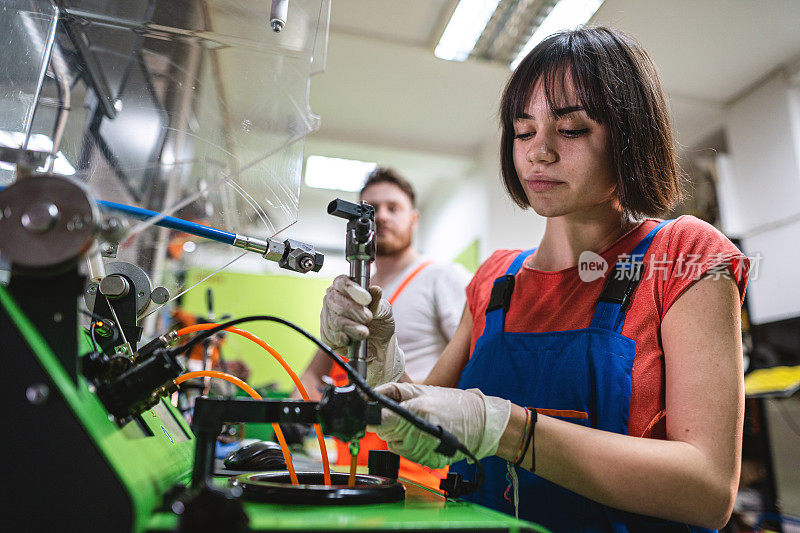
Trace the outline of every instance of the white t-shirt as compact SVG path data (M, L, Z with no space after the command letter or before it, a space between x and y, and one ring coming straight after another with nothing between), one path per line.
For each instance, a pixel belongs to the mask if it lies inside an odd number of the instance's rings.
M424 380L438 359L446 345L453 336L460 321L466 301L465 288L473 276L460 264L432 263L426 267L415 276L395 300L393 307L398 343L405 355L406 371L413 381L420 382ZM383 287L383 298L389 299L404 280L426 259L420 258Z

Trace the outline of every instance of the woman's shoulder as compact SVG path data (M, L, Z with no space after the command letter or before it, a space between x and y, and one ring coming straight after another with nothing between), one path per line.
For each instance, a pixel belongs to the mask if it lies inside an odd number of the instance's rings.
M671 225L673 230L684 233L723 235L715 226L692 215L681 215L672 221Z
M507 270L511 263L517 256L521 250L517 249L501 249L493 252L478 268L469 286L474 290L478 287L487 283L491 283L498 277L502 276Z
M691 215L684 215L677 218L668 225L666 235L667 239L666 246L661 245L673 255L684 253L700 253L706 256L709 252L716 253L721 252L734 253L739 252L730 240L718 229L709 223Z
M500 275L505 272L513 261L519 254L523 250L517 249L500 249L495 251L481 264L476 273L476 275L482 271L482 270L495 272L496 271L502 271Z

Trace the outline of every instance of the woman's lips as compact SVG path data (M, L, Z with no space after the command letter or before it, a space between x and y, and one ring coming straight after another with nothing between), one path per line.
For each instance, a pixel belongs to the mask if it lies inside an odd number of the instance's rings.
M546 191L554 188L565 183L561 181L548 180L536 179L531 180L525 180L527 187L531 190L537 192Z

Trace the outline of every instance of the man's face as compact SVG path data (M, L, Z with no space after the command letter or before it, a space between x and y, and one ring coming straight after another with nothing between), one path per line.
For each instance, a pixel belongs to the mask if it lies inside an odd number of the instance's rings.
M410 198L398 187L392 183L382 182L369 186L359 198L375 208L375 217L377 233L377 255L391 256L400 254L411 246L413 235L417 228L418 212L413 208Z

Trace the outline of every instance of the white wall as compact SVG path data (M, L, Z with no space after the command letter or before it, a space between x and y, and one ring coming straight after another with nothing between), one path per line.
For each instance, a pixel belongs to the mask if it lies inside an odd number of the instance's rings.
M780 72L729 106L726 128L730 157L720 159L718 167L720 174L720 195L723 230L729 235L742 237L743 251L750 257L760 256L758 268L748 290L750 301L752 323L762 323L800 315L800 284L796 280L797 266L800 256L797 245L800 240L800 225L797 221L800 207L800 90L785 73Z
M728 185L734 190L738 201L733 208L736 218L730 221L735 225L730 230L737 233L745 232L759 225L776 221L800 212L800 162L798 158L800 141L796 136L791 100L797 98L797 91L792 89L784 75L778 74L730 107L727 124L727 133L734 178Z
M451 179L441 185L426 201L420 209L420 223L417 240L418 248L427 256L433 259L443 261L451 261L475 241L484 239L484 233L487 222L487 209L484 183L480 175L473 171L469 174Z

